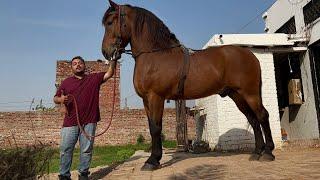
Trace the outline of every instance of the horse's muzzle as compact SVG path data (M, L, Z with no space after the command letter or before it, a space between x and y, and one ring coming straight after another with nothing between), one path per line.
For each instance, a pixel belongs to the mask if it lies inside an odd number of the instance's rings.
M121 52L115 48L112 50L112 54L111 52L110 55L103 49L102 48L102 53L105 58L109 61L115 61L121 58Z

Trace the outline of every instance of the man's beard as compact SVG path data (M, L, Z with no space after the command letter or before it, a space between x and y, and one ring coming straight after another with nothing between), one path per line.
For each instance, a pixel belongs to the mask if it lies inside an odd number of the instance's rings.
M85 73L85 71L80 71L82 72L75 72L74 74L78 76L83 76Z

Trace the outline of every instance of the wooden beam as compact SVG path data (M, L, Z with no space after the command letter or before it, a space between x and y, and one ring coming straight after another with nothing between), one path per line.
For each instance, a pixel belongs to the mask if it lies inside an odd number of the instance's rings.
M176 108L176 120L177 124L176 125L176 130L177 146L177 151L187 151L188 149L188 143L187 128L186 109L186 101L184 100L177 100L176 102L175 100Z

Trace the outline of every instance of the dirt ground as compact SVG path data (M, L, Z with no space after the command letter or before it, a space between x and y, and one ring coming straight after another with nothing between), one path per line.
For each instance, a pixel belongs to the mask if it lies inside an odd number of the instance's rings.
M307 148L303 149L278 150L274 150L274 154L277 160L270 162L248 161L250 154L246 153L232 153L228 152L224 153L213 152L202 154L195 154L179 152L175 152L175 150L165 150L161 162L163 168L150 172L140 171L140 169L150 154L142 151L138 151L126 162L117 166L111 167L100 167L92 169L90 179L123 180L129 179L136 180L163 180L206 179L271 179L320 179L320 148ZM50 174L50 179L56 179L57 175ZM73 172L73 179L77 179L76 172Z

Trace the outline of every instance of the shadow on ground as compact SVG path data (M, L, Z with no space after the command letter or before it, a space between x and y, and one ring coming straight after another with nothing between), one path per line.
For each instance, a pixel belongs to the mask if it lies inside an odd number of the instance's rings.
M226 167L225 165L221 165L203 164L205 165L201 165L190 168L185 171L185 173L180 173L173 175L169 177L169 180L176 180L195 179L201 179L205 180L218 179L224 178L226 171Z
M209 152L207 153L195 154L187 152L175 152L173 149L165 154L171 154L172 158L171 160L162 164L162 167L167 167L172 165L180 161L182 161L186 159L204 157L217 157L230 156L242 154L251 154L252 151L253 153L254 147L254 137L252 133L246 130L242 129L235 128L228 131L224 134L220 136L216 147L217 151ZM227 150L222 150L226 147L231 147L231 149ZM244 144L248 144L250 145L244 148ZM236 135L237 140L231 139L235 137ZM232 145L232 143L236 144L238 145ZM233 143L236 141L238 143Z
M92 180L96 180L101 179L108 175L110 173L118 166L124 163L124 161L122 162L120 162L113 164L110 166L103 168L102 168L95 172L90 175L90 179ZM145 156L138 155L136 156L134 156L125 161L126 162L134 161L144 157Z
M89 177L91 180L96 180L101 179L106 176L115 169L118 165L122 164L122 162L118 162L120 163L117 163L107 167L99 169L99 170L91 174Z
M250 154L254 150L249 148L245 149L241 149L243 143L250 143L254 143L254 138L253 134L248 131L241 129L234 128L228 131L224 134L220 136L216 147L215 147L218 151L211 152L198 154L194 154L189 152L178 152L174 149L167 149L163 151L165 156L169 156L172 158L168 161L164 162L161 166L161 168L171 167L174 164L187 159L206 157L217 157L232 156L242 154ZM204 164L206 165L197 166L190 168L182 174L177 174L173 177L170 177L170 179L186 179L186 177L193 179L206 179L223 178L224 176L226 167L224 165L220 165ZM103 168L91 174L90 179L96 180L102 178L106 176L110 173L119 165L123 163L121 162L105 168ZM150 153L143 153L141 154L137 154L124 162L130 162L143 158L148 158L150 155ZM227 150L222 151L223 147L230 146L228 145L236 140L233 139L236 135L237 139L237 144L239 144L239 148L233 146L232 150L225 151ZM140 165L143 166L143 164Z

